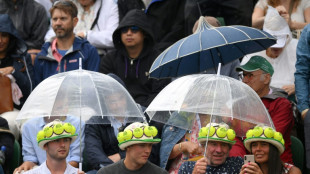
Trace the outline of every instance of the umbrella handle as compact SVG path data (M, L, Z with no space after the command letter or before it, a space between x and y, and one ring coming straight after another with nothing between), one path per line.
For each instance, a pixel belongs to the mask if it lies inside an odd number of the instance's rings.
M82 171L82 162L79 162L79 171Z

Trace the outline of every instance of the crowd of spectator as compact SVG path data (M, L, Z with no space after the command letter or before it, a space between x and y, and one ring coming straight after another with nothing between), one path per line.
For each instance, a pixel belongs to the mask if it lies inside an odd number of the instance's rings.
M157 79L149 78L149 70L157 56L175 42L195 32L199 16L206 16L205 20L215 27L226 25L242 25L249 26L268 32L277 39L277 43L266 50L251 54L222 66L221 74L240 80L251 87L261 99L272 119L277 132L281 133L285 142L283 152L281 148L272 150L282 156L276 161L283 161L285 165L277 165L288 171L301 172L293 166L290 137L294 128L293 104L297 104L300 118L294 121L303 120L305 133L299 139L305 139L306 147L310 145L310 115L309 109L310 49L309 24L310 20L310 0L230 0L226 1L210 0L49 0L0 0L0 77L9 77L11 84L13 108L0 114L5 126L0 131L0 135L4 134L8 137L0 139L0 146L5 139L8 150L4 153L10 160L14 141L7 139L14 137L16 141L21 142L23 162L13 173L21 173L41 165L48 165L46 160L52 161L48 149L38 147L37 133L56 120L70 123L77 129L81 129L83 133L75 136L78 141L67 142L68 153L64 159L72 166L77 168L80 158L79 147L84 150L90 166L88 174L130 170L127 165L129 160L135 159L134 148L146 150L150 163L143 162L141 171L155 170L164 173L194 173L217 172L228 169L236 173L251 173L250 168L257 168L252 173L270 170L261 166L259 170L255 164L245 165L240 157L254 152L254 145L261 146L266 142L258 140L251 144L243 144L244 137L236 137L234 141L228 141L218 136L214 142L208 142L208 156L195 162L183 163L185 158L200 158L204 150L199 144L207 144L200 139L199 129L206 126L194 121L192 132L180 128L151 122L147 125L139 125L138 127L156 126L159 132L157 137L161 138L161 143L156 142L151 148L146 145L139 145L119 148L120 142L118 138L122 125L110 119L110 125L81 125L75 116L61 116L49 118L36 118L17 123L15 119L33 89L47 78L55 74L78 69L80 57L83 69L108 74L123 85L143 112L162 89L174 79ZM226 158L219 163L212 161L214 153L220 153ZM306 154L307 168L310 168L310 149L306 148ZM228 125L207 125L212 127L229 129ZM215 74L214 68L200 73ZM117 102L127 105L119 96ZM202 120L202 114L196 114L197 120ZM4 172L8 170L7 163L3 163ZM268 147L277 144L270 140ZM133 128L127 125L127 129L134 132ZM233 165L238 166L238 170L232 169ZM209 168L202 167L209 165L213 166Z

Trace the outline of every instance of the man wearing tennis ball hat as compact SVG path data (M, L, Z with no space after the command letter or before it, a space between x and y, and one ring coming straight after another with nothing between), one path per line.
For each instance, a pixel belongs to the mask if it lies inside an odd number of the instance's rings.
M218 173L239 174L240 169L243 164L243 159L240 157L229 157L229 152L232 146L235 142L234 140L236 135L234 130L229 128L229 126L225 123L209 123L205 127L201 128L199 133L198 142L204 147L207 141L206 157L202 158L196 162L188 161L183 163L179 170L179 174L186 174L190 173L197 174L214 173Z
M123 159L115 163L100 169L97 174L120 174L118 173L127 174L131 174L135 173L140 174L154 174L169 173L161 168L148 161L152 149L152 145L161 141L160 139L154 139L158 132L157 128L153 126L149 126L148 124L144 123L134 122L125 128L123 132L119 132L117 137L119 144L119 148L122 150L126 150L126 155L125 159Z
M83 174L83 171L78 171L78 169L73 167L66 161L69 151L70 144L75 140L77 136L75 127L71 124L62 122L57 119L42 127L44 128L37 133L37 138L38 146L42 149L46 151L46 161L38 167L23 173L26 174L53 173L76 174Z

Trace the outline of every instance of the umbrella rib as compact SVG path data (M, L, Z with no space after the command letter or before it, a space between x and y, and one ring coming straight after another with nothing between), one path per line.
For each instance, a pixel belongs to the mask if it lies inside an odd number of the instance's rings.
M228 43L225 37L224 36L218 29L214 28L213 29L220 34L225 41L226 44L228 44ZM223 45L225 45L224 43Z
M101 102L98 96L99 96L99 94L97 88L95 88L96 90L95 89L96 97L96 98L98 102L99 106L101 106ZM98 108L100 108L100 112L101 116L103 116L103 112L101 107ZM93 80L93 78L90 78L93 85L94 86L96 86ZM88 73L88 75L89 75L89 74Z
M228 27L239 31L243 33L251 40L252 40L250 36L245 32L240 29L236 28L232 26L228 26Z

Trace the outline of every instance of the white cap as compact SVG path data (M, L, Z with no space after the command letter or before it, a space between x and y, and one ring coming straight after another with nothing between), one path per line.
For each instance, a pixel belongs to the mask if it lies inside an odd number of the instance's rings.
M274 36L276 39L277 37L277 43L271 46L273 48L283 48L285 45L288 38L290 38L291 32L289 27L285 19L282 17L280 15L276 9L270 6L268 6L268 9L265 18L263 28L263 30Z

